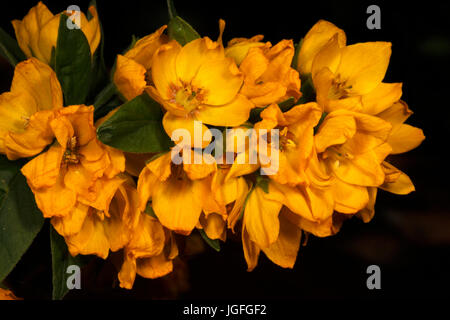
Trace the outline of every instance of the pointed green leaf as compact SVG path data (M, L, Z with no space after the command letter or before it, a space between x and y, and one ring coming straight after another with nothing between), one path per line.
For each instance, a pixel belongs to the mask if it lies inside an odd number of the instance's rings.
M204 231L205 230L199 229L198 230L202 237L209 246L218 252L220 252L221 249L219 240L217 239L213 240L208 237Z
M20 48L16 40L14 39L0 27L0 55L4 57L12 66L14 66L21 61L26 59L25 55Z
M145 93L127 102L120 107L118 111L107 120L97 129L98 138L105 144L118 149L128 152L143 153L167 151L173 145L171 140L165 132L162 123L163 114L160 105Z
M35 237L42 227L44 219L35 202L33 194L27 184L26 179L20 172L20 162L10 162L2 155L0 158L0 193L2 194L0 208L0 283L10 273L34 240Z
M256 178L256 186L260 187L266 194L269 193L269 184L270 180L269 180L268 176L264 176L258 175Z
M179 16L176 16L170 20L168 26L168 34L170 39L174 39L183 46L188 43L196 39L200 38L200 36L194 28Z
M91 59L90 47L88 41L80 28L69 29L67 25L68 16L62 13L59 26L57 44L55 52L55 71L61 84L63 90L66 106L85 103L90 89L92 80Z

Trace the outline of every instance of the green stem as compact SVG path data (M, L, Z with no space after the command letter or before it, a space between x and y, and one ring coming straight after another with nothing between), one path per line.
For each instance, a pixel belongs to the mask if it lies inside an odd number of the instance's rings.
M110 82L97 96L95 100L94 105L95 111L97 111L101 109L117 92L114 82Z
M174 5L173 0L167 0L168 10L169 16L169 20L170 20L177 16L177 13Z

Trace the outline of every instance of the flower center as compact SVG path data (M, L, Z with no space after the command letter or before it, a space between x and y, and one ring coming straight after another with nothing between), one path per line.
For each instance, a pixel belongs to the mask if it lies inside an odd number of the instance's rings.
M351 93L352 86L346 84L346 80L342 80L339 74L332 81L332 86L329 93L329 98L332 99L343 99L349 97Z
M78 164L79 162L79 155L77 151L78 148L77 143L77 137L75 136L71 137L67 143L67 147L65 152L63 156L63 164Z
M296 147L296 143L293 140L294 137L292 133L289 132L287 127L284 127L280 132L279 142L281 151L291 148L295 148Z
M204 91L202 88L198 88L190 84L183 83L182 87L178 87L173 85L171 89L171 95L172 97L171 102L183 107L188 113L196 112L194 111L200 109L204 99Z
M174 179L179 180L185 180L187 177L183 167L183 164L177 164L171 163L171 174Z

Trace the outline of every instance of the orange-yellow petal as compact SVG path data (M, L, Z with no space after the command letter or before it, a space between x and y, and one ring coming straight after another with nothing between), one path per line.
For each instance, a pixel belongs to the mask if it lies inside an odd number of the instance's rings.
M284 268L293 268L296 260L298 251L300 247L301 238L302 232L300 228L292 223L281 213L279 218L280 222L280 229L278 239L272 244L268 247L262 249L263 251L270 260L276 264Z
M340 47L345 46L346 42L346 37L345 32L337 27L333 24L329 22L324 20L320 20L311 28L305 36L302 42L298 57L297 68L301 74L306 74L311 73L312 64L314 59L317 54L328 41L336 34Z
M140 64L134 60L122 55L118 55L116 63L116 70L114 74L114 82L119 92L123 95L125 99L130 100L138 96L144 92L144 89L147 84L145 77L146 77L146 69Z

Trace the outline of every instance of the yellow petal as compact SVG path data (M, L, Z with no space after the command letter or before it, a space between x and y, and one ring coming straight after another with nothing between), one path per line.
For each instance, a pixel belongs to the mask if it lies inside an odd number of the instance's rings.
M54 186L60 175L60 171L62 159L65 150L59 146L53 146L46 152L41 154L30 161L23 167L22 167L21 171L26 178L31 188L36 189Z
M337 32L317 53L314 58L311 69L311 72L314 80L316 74L322 70L322 69L327 68L334 74L335 74L341 60L341 55L342 53L339 35Z
M224 57L223 48L218 42L214 42L206 37L205 38L197 39L190 42L183 46L176 59L176 73L180 80L185 83L190 83L194 78L202 65L211 61L217 60Z
M246 261L248 266L247 271L252 271L257 265L260 252L260 248L254 242L250 240L250 237L244 225L243 224L242 233L242 240L244 255Z
M87 216L90 207L84 204L77 202L71 211L66 216L60 217L53 217L51 220L52 225L59 234L63 236L70 236L78 233L81 229L83 225L84 221Z
M174 40L167 44L160 47L155 53L153 57L152 70L152 78L158 92L161 97L166 100L169 100L173 98L173 90L174 86L179 87L181 86L177 76L176 68L176 64L177 56L181 50L181 46Z
M234 59L237 65L240 65L247 55L250 49L256 47L262 47L267 44L260 42L263 38L263 35L257 35L249 39L243 38L235 38L229 41L226 49L225 50L225 55Z
M34 56L38 57L42 61L48 64L52 63L51 62L52 50L56 50L59 28L61 13L54 16L43 25L42 24L39 34L38 50L39 54ZM85 14L81 13L80 17ZM40 58L41 55L43 59ZM34 48L33 51L34 54Z
M326 117L321 125L318 130L314 138L315 140L315 146L318 153L322 153L329 147L335 145L339 145L344 143L348 140L353 137L356 132L356 123L354 117L351 115L343 115L338 117L334 117L332 113Z
M128 254L128 252L125 252L124 257L124 261L118 274L118 278L120 282L120 287L123 288L128 289L132 289L135 280L136 274L136 259L132 254Z
M384 170L388 171L392 171L392 170L396 171L395 178L385 181L379 188L392 193L396 194L405 195L415 191L415 188L410 178L404 173L387 162L383 162L383 166ZM388 174L385 175L388 177Z
M172 177L162 183L156 185L152 197L152 205L156 215L161 223L163 225L169 229L179 233L188 235L197 224L202 210L201 199L197 199L194 192L195 184L202 183L201 181L179 180Z
M163 154L147 164L146 166L160 181L164 181L170 176L171 172L171 154L172 153L168 152L164 154Z
M355 155L353 159L349 160L347 159L343 159L335 163L334 171L337 177L343 181L348 183L363 186L378 186L382 184L384 180L384 174L377 156L373 150L372 150L360 155Z
M45 56L40 52L39 43L41 30L46 23L53 18L53 15L44 4L40 1L35 7L31 8L22 21L14 20L13 23L16 33L16 37L21 48L28 57L34 56L45 63L50 63L50 56Z
M366 207L369 201L369 195L367 187L363 187L349 184L345 183L336 178L332 188L333 195L335 202L335 210L342 213L350 214L355 213L361 210Z
M216 171L216 164L215 162L211 164L206 163L204 158L202 154L196 151L192 151L190 157L190 163L183 163L183 170L191 180L196 180L203 179L209 176ZM200 163L195 163L195 158L198 158Z
M262 188L256 187L252 192L249 197L246 204L244 214L244 223L248 232L251 241L255 242L260 248L266 248L276 241L279 233L279 224L278 215L282 206L280 202L269 200Z
M34 114L37 110L36 102L34 100L31 95L26 92L15 94L10 92L6 92L0 95L0 153L6 153L4 140L6 135L10 132L15 133L21 133L25 131L28 120L32 114Z
M182 133L186 133L187 136L181 135L173 142L181 146L185 144L191 145L193 147L199 147L204 148L210 144L213 135L209 134L209 128L203 124L199 121L196 123L194 119L187 117L179 117L169 112L166 112L163 118L163 126L166 132L171 138L174 137L174 131L179 129L186 130ZM195 145L196 140L194 139L198 139L199 145ZM184 141L185 138L191 141Z
M101 39L101 29L98 15L96 7L93 5L88 9L92 16L88 22L84 14L85 13L79 13L82 19L81 29L86 37L88 41L90 48L91 55L93 55L98 47L100 43ZM83 20L86 19L85 22Z
M336 234L339 230L342 224L342 221L334 221L333 216L331 216L325 220L316 222L317 221L312 221L298 215L292 213L288 211L282 211L290 221L301 229L318 237L327 237Z
M394 134L395 132L413 113L405 102L401 100L391 106L378 114L376 115L384 120L389 122L392 126L391 134Z
M4 301L11 300L9 301L18 300L23 300L20 298L16 297L12 291L1 288L0 289L0 301Z
M166 258L163 252L160 254L154 257L139 259L137 261L137 272L140 276L151 279L159 278L168 274L173 271L173 264L172 260Z
M141 171L141 174L139 176L137 189L139 196L140 210L143 211L146 209L147 203L151 197L154 189L157 183L159 182L157 177L146 167Z
M105 233L103 224L96 214L92 214L87 216L79 233L74 235L65 237L68 248L72 256L75 256L79 254L86 255L95 255L103 259L107 259L109 252L109 241Z
M48 145L53 142L54 136L50 126L50 122L53 117L53 111L40 111L31 116L26 126L26 130L20 133L8 132L4 138L5 152L10 160L15 160L19 158L30 157L39 153Z
M300 228L293 224L282 214L280 214L280 230L278 238L274 243L267 248L263 248L262 250L271 261L280 266L284 268L293 268L296 260L298 251L300 247L301 237L302 233Z
M384 77L388 66L391 53L391 43L385 42L369 42L365 43L360 43L348 46L341 49L341 60L337 72L345 82L347 86L351 86L351 92L356 93L361 95L369 93L373 90L380 84Z
M212 107L214 106L202 106L200 110L196 114L196 119L202 121L203 123L215 126L238 126L247 121L250 115L250 111L254 105L244 96L238 93L235 98L230 103L220 106Z
M422 129L417 128L406 124L402 124L393 134L391 134L387 141L392 148L392 154L398 154L402 153L407 152L419 146L425 138Z
M228 228L231 228L234 233L234 228L241 216L242 210L243 207L249 191L249 187L247 183L244 178L240 177L242 178L237 179L238 183L237 184L238 189L237 190L237 197L233 207L228 216Z
M199 67L191 83L195 87L202 88L205 92L203 103L216 106L227 104L231 102L235 98L241 87L243 81L243 77L235 63L232 59L223 57L222 59L208 60L202 63Z
M384 83L382 82L373 90L367 94L362 97L362 102L364 113L375 115L382 112L391 106L399 100L402 94L402 83Z
M37 111L44 110L57 109L63 107L63 100L61 87L56 75L52 69L47 65L34 58L31 58L16 65L10 92L18 93L26 91L28 93L33 97L37 106Z
M320 20L311 28L305 36L302 42L298 57L297 68L301 75L311 73L312 64L314 59L316 55L325 44L336 34L340 47L345 46L346 40L346 36L344 31L338 28L333 24L329 22L324 20Z
M366 189L368 189L369 200L365 208L363 208L359 213L358 211L357 216L361 218L364 222L365 223L369 223L367 222L371 221L375 213L375 205L377 193L378 188L370 187Z
M165 240L165 236L163 228L159 222L155 219L146 214L141 213L139 222L136 227L133 231L132 238L126 249L127 251L137 258L154 256L159 254L163 251Z
M147 71L151 68L153 60L153 56L157 49L161 46L167 42L167 37L163 33L167 26L165 25L156 30L155 32L140 39L136 42L133 48L126 52L125 57L133 60L144 67Z
M226 234L226 222L221 215L214 213L210 213L206 218L202 215L200 219L200 222L203 228L203 229L209 238L214 240L216 239L220 239L225 242Z
M79 201L89 205L97 210L102 211L108 214L108 210L112 199L120 186L124 183L124 179L118 176L117 177L110 179L105 178L97 179L93 185L91 189L84 193L78 193L78 197ZM70 179L66 178L65 180L67 187ZM80 187L78 190L83 191ZM76 188L70 187L74 189L78 189Z
M142 65L131 59L126 57L118 54L116 62L116 70L114 74L114 82L119 92L123 95L125 99L130 100L142 94L147 83L145 79L146 75L146 69Z

